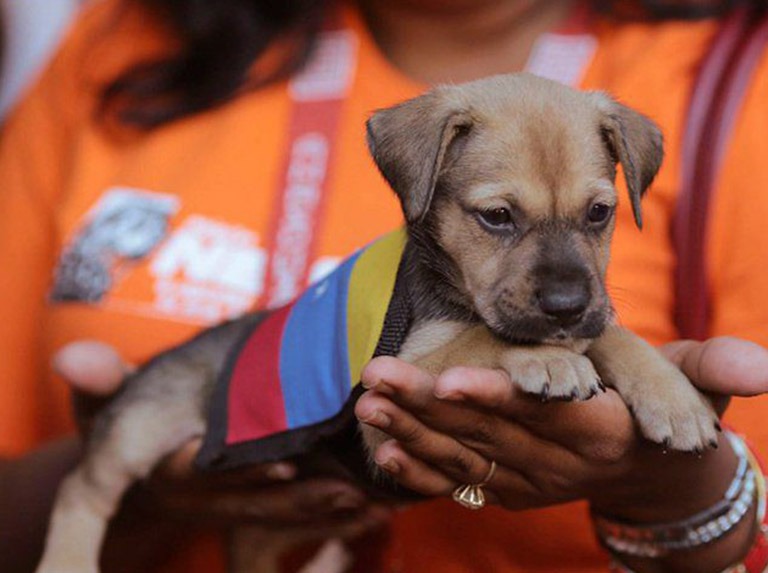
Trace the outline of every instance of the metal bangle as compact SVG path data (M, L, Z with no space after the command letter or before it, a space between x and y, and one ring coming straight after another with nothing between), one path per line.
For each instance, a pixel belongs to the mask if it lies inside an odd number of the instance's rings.
M686 519L674 522L642 526L616 520L593 514L594 525L599 539L604 546L615 553L654 558L661 557L673 551L692 549L712 542L724 536L736 526L747 514L755 501L757 490L758 510L765 500L764 489L755 469L744 442L732 433L728 432L726 434L739 461L736 472L722 499L712 506Z

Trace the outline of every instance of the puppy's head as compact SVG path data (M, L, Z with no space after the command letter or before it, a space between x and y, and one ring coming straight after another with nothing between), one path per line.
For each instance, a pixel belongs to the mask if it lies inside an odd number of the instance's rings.
M622 166L636 223L642 226L640 199L657 172L663 156L661 132L649 119L598 92L579 92L559 84L524 74L494 77L455 87L442 87L400 105L377 112L368 122L368 141L375 162L400 199L409 230L427 250L454 293L498 335L514 342L558 342L599 336L610 316L611 307L604 285L617 198L614 184L618 162Z

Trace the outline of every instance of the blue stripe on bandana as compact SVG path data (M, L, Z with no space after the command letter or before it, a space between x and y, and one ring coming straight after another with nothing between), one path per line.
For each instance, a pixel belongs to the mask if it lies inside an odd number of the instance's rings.
M280 362L280 374L288 428L295 429L328 419L339 412L350 395L352 385L350 379L347 345L347 304L350 276L360 254L359 250L327 277L311 287L297 300L289 316L282 339Z

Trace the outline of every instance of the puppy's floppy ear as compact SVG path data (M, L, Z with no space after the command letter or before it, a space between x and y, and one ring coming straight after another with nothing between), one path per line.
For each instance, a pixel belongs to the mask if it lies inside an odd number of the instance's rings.
M392 107L378 111L366 123L368 146L375 162L384 177L399 197L407 222L412 223L422 220L430 206L438 179L448 152L455 140L468 133L472 123L469 113L445 96L448 88L442 88Z
M663 139L661 131L651 119L617 102L603 93L595 92L599 107L602 112L601 133L614 159L622 165L629 194L635 221L638 227L642 228L641 198L657 174L663 159Z

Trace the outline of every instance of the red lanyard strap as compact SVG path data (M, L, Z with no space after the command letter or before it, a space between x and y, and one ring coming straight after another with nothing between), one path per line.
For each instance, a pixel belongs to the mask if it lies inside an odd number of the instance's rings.
M683 141L681 187L673 228L673 238L677 259L675 282L676 311L675 319L680 335L685 338L704 339L708 335L712 311L708 283L706 252L709 207L725 150L750 80L768 39L768 19L745 4L732 12L722 24L702 65L693 88Z
M300 294L308 282L310 264L316 253L319 234L325 204L328 198L336 141L343 105L355 76L357 53L357 39L353 32L342 27L334 13L328 20L309 61L289 82L288 89L291 105L284 156L277 183L275 212L268 243L270 254L261 306L273 307L280 306Z

